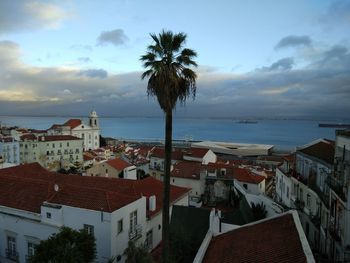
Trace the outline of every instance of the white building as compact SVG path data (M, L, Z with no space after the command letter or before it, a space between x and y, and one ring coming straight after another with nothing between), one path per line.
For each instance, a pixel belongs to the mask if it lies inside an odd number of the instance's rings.
M216 163L217 159L217 157L214 153L214 152L209 149L201 148L197 148L191 147L191 148L185 151L183 157L183 159L187 161L191 161L198 162L205 165L211 163Z
M72 165L76 163L82 164L83 160L83 143L81 139L70 135L58 135L36 136L32 134L23 135L19 144L19 154L21 163L30 163L37 162L50 170L57 170L61 168L68 168Z
M0 195L0 261L11 260L23 263L33 254L35 245L44 240L54 233L58 232L60 227L65 226L75 229L85 229L95 235L97 254L96 262L107 262L111 257L115 257L118 262L125 262L124 252L129 240L135 241L137 245L142 245L151 250L161 242L162 222L162 203L163 183L151 177L141 180L131 180L110 178L63 175L46 171L38 163L33 163L0 170L0 193L12 193ZM171 205L188 205L188 189L172 186L170 199Z
M99 119L96 111L92 111L89 116L89 123L87 124L83 123L81 119L71 119L63 124L55 124L50 128L46 131L50 135L71 135L83 139L83 146L85 151L93 149L97 149L100 148L100 144L99 139L100 134Z
M330 259L336 262L350 262L350 130L340 130L336 132L335 156L334 161L334 173L328 178L327 182L330 188L330 208L328 234L330 245L330 252L329 250Z
M284 161L282 165L276 169L276 200L291 208L298 209L300 220L311 247L321 255L328 255L330 247L327 241L327 233L329 213L329 188L327 181L333 170L334 146L334 142L320 139L298 148L295 154L295 162L291 156Z
M4 137L0 135L0 156L2 156L4 162L6 163L19 164L20 160L19 155L19 142L14 139L15 138L9 137Z

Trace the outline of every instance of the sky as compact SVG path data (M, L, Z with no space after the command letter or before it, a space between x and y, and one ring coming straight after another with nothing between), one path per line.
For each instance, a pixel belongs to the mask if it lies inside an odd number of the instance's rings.
M152 43L149 33L159 33L163 30L187 33L186 47L193 49L197 52L197 91L195 100L189 99L185 106L177 105L175 112L175 117L246 118L284 118L340 120L350 118L350 1L330 0L264 0L172 1L150 0L75 1L71 0L50 1L30 0L0 0L0 115L54 115L85 116L93 109L101 116L162 116L162 112L155 98L148 97L146 92L147 80L142 81L140 77L144 69L139 59L146 51L147 46Z

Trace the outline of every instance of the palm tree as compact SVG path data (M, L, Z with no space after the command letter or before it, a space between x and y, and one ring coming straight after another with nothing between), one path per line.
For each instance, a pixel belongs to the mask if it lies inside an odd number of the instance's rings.
M187 98L191 96L195 97L196 87L196 80L197 76L195 72L188 67L197 66L193 58L197 56L196 52L190 49L183 47L186 40L186 34L182 33L174 34L172 31L163 31L158 35L154 34L150 34L154 43L148 46L147 53L140 58L146 71L141 76L142 79L148 78L147 92L148 96L156 96L160 106L165 114L165 163L164 186L162 227L162 237L163 243L162 258L163 262L167 262L169 253L169 205L170 183L170 174L172 143L172 113L178 101L183 105Z

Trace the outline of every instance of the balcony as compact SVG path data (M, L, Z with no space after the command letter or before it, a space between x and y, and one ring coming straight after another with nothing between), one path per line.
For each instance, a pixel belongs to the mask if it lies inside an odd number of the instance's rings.
M6 256L6 258L15 262L19 262L19 255L17 251L9 249L7 249L5 250Z
M335 218L332 216L331 215L328 229L330 234L330 235L335 241L340 242L341 240L341 232L339 227L337 223L336 222Z
M129 231L129 239L130 241L134 241L140 238L141 236L142 238L142 225L136 224L138 225L135 225L133 229Z
M346 201L346 197L344 192L343 190L343 186L340 181L333 177L329 176L328 178L327 176L326 182L333 191L344 201Z

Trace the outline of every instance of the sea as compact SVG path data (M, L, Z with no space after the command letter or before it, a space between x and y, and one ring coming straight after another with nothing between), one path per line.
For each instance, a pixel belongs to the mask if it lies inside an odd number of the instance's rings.
M320 138L335 140L335 132L336 128L322 128L318 127L319 121L309 120L258 120L254 123L243 123L233 119L195 118L174 118L173 125L173 140L196 141L206 140L243 143L269 144L274 145L274 148L278 150L287 151L295 149L295 147L303 145ZM160 142L164 140L164 117L100 117L100 126L102 136L115 138L120 140L131 141ZM78 118L76 117L35 117L13 116L0 116L0 124L4 126L17 126L25 128L44 129L48 128L53 124L62 124L71 118ZM87 123L88 118L80 118Z

